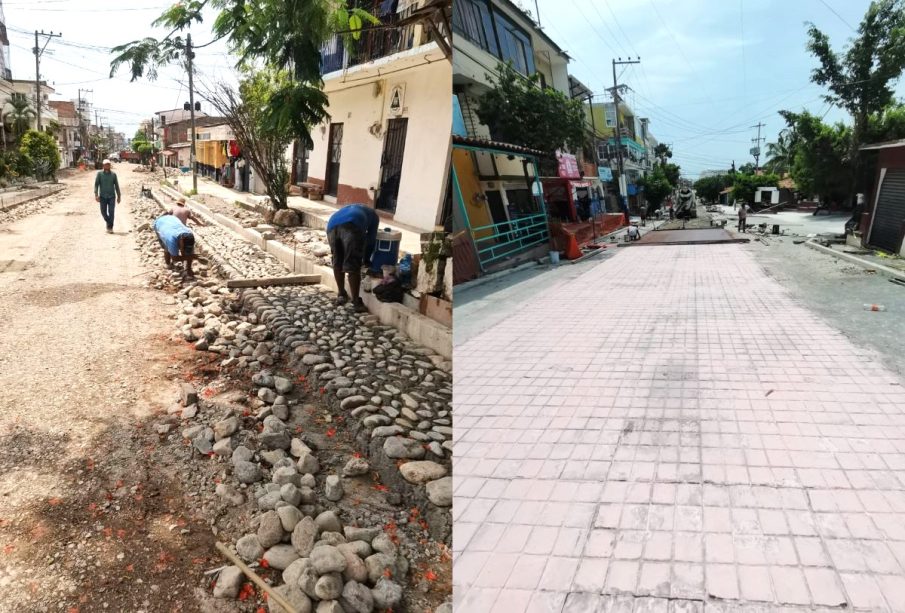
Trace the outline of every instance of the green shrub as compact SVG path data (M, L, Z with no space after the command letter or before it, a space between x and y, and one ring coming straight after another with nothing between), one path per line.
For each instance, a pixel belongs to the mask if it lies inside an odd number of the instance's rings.
M21 174L29 174L40 180L46 180L54 177L61 164L61 157L55 139L47 133L30 130L23 135L19 149L20 154L28 171Z

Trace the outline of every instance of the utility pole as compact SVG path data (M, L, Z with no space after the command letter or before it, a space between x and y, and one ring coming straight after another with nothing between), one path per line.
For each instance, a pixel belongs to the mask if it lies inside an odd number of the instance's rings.
M193 60L194 54L192 50L191 35L187 33L186 42L186 51L189 86L189 99L190 111L191 131L190 160L192 171L193 191L197 193L196 151L195 112L193 84Z
M617 190L621 205L624 198L624 210L626 217L626 223L628 223L628 208L627 193L623 194L623 188L621 183L625 181L624 174L624 164L621 145L621 129L619 107L620 100L618 91L619 87L617 82L616 69L616 65L627 65L640 63L640 56L635 60L628 59L624 61L620 58L612 60L613 84L613 96L615 109L616 125L616 136L615 140L617 155L619 175L617 182ZM627 192L627 181L625 191Z
M600 165L599 153L597 139L598 135L597 133L593 110L593 94L589 93L588 94L589 113L591 121L593 135L592 142L594 153L595 165L598 166Z
M36 74L35 84L36 92L36 113L37 131L42 131L41 114L40 67L40 58L52 38L61 37L62 35L51 32L47 35L42 31L35 30L35 46L33 50L35 56ZM39 34L48 37L43 47L39 47Z
M151 166L152 172L155 168L156 154L156 134L154 124L154 117L152 116L150 120L151 130L150 140L152 148L151 162Z
M757 128L757 137L751 141L755 143L755 146L752 151L755 158L755 173L759 172L760 142L766 139L761 137L761 128L766 126L761 122L760 122L754 126L751 126L751 128Z
M81 139L81 151L84 152L88 151L89 140L88 135L88 131L83 114L85 110L83 107L83 103L82 92L89 93L93 93L93 90L80 88L78 91L78 106L79 128ZM88 121L90 122L90 117Z

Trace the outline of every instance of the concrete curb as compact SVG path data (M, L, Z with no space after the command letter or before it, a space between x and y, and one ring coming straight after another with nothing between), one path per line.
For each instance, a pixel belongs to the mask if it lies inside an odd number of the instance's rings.
M452 359L452 329L402 304L380 302L372 293L364 292L363 299L370 313L378 317L381 324L391 326L404 333L415 342L434 351L447 359ZM229 230L244 240L257 246L265 252L270 254L286 266L295 274L318 274L321 278L321 284L336 293L337 289L332 268L321 265L276 240L267 240L256 230L244 227L233 219L213 212L205 205L187 197L191 205L205 220ZM174 200L185 196L174 189L162 184L159 190Z
M67 187L63 184L54 184L39 187L33 190L16 191L8 195L4 194L0 195L0 212L6 212L16 207L34 200L58 193Z
M855 264L867 269L874 270L887 276L901 281L905 281L905 273L886 266L868 261L850 254L839 252L814 242L814 238L803 243L808 247L815 250L826 253L832 256Z

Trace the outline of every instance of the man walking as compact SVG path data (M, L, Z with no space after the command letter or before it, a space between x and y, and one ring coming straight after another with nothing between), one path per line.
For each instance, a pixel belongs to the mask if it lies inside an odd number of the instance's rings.
M331 216L327 225L327 236L332 255L334 275L338 290L337 306L342 305L350 300L345 288L345 275L348 274L353 304L357 312L367 312L360 295L361 273L362 264L369 265L376 245L376 240L379 223L379 217L373 209L361 204L351 204L340 209Z
M117 176L111 169L111 163L109 159L103 159L103 170L97 173L94 187L95 199L100 204L101 214L106 224L107 229L107 233L113 233L115 204L121 202L121 193Z
M742 233L746 233L747 219L747 208L748 208L746 203L740 203L738 211L738 231Z

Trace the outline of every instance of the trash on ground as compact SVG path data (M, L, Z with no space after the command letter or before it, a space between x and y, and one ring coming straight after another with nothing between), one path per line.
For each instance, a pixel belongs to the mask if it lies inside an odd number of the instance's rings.
M886 305L870 304L863 304L863 309L866 311L886 311Z

